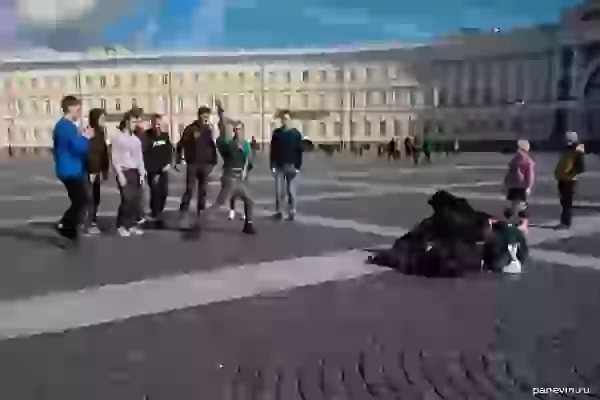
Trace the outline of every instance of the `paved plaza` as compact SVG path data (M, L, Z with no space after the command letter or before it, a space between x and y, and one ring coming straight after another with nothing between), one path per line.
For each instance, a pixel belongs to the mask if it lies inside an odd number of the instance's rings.
M241 234L242 223L217 216L196 239L185 238L175 230L148 231L144 237L121 238L114 235L114 216L119 200L113 181L103 189L101 226L107 235L83 239L79 249L61 250L51 227L68 204L62 186L54 179L51 161L0 161L0 400L39 400L338 399L498 399L515 400L532 398L532 388L590 388L590 395L570 394L564 398L600 398L600 248L600 160L588 155L588 171L581 179L574 227L568 232L555 230L559 209L551 173L556 155L538 155L538 182L531 204L533 227L530 234L532 259L521 276L485 275L460 279L429 279L406 276L364 263L368 249L388 244L431 212L425 200L438 188L466 197L476 208L499 214L504 204L500 190L508 155L459 155L416 168L408 163L340 156L331 158L310 154L300 178L298 219L294 222L275 222L266 217L273 211L273 182L263 161L251 175L251 185L258 207L256 226L260 233L252 238ZM183 173L173 173L169 206L176 210L182 190ZM209 198L214 199L218 186L215 178Z

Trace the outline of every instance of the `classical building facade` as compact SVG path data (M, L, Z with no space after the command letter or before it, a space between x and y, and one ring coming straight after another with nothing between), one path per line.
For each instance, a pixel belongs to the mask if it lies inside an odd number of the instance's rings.
M66 93L82 97L85 110L100 106L112 114L121 113L134 106L165 114L174 140L178 140L184 126L194 120L197 108L203 105L214 106L215 100L220 98L230 116L243 120L248 134L261 142L269 142L276 110L285 108L293 111L296 123L305 136L318 143L375 143L426 132L440 139L483 142L510 141L521 136L542 143L558 138L568 129L576 130L589 140L600 133L600 17L589 6L568 12L561 25L542 26L505 32L466 32L422 46L398 46L316 50L244 51L225 53L114 55L59 55L5 60L0 68L3 89L0 100L4 115L0 127L0 147L29 148L50 147L52 126L60 115L59 101Z

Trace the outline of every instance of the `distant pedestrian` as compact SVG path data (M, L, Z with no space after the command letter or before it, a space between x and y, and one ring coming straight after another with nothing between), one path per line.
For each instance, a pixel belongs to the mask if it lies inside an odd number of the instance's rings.
M412 156L412 141L410 137L408 136L406 136L403 143L404 145L404 149L406 157L409 158Z
M177 145L177 154L176 165L180 164L184 157L186 163L185 184L185 191L181 199L180 208L180 218L183 218L188 211L195 189L197 189L197 205L196 212L197 216L206 208L206 201L207 187L210 176L217 162L217 151L215 142L213 138L213 128L210 122L211 111L209 107L203 106L198 109L196 121L186 127L183 132L180 140Z
M88 122L89 126L94 132L94 136L89 142L89 151L87 159L88 185L88 199L83 227L85 235L95 235L100 233L97 223L97 215L101 198L101 183L108 180L110 165L110 159L106 131L105 120L106 110L99 108L95 108L89 111Z
M573 202L577 187L577 179L579 175L585 171L585 152L584 145L580 143L576 132L568 132L566 135L566 149L562 152L555 169L554 174L557 184L561 208L562 208L558 229L566 229L570 228L572 221L572 214Z
M86 129L80 134L76 122L80 120L81 114L81 103L79 99L70 95L63 98L61 102L61 108L63 112L63 116L56 124L53 131L53 153L56 175L65 187L71 204L62 217L57 227L59 234L66 239L73 241L78 239L78 230L85 211L87 200L87 174L85 167L89 149L89 140L94 137L94 129Z
M424 156L426 161L431 164L432 158L433 144L429 134L425 134L422 141L422 152Z
M281 110L279 116L281 126L273 131L271 142L270 151L270 166L275 178L275 212L274 217L280 221L283 217L282 204L287 195L288 208L288 220L294 221L296 213L296 195L298 180L298 176L302 167L303 159L303 140L302 135L297 129L289 127L291 116L290 110Z
M415 165L419 165L423 147L423 138L419 135L417 135L413 138L412 143L412 148L413 162Z
M505 176L504 183L506 198L509 203L505 209L504 215L508 223L516 214L519 219L517 227L525 234L527 234L529 222L528 219L528 202L535 180L535 163L529 155L530 147L530 143L526 140L519 140L517 143L518 149L516 154L508 165L508 170Z
M142 235L144 231L138 227L136 221L139 216L139 211L142 198L142 192L146 174L141 140L135 133L135 128L141 118L137 113L129 111L125 114L119 126L119 133L112 138L111 145L111 154L112 164L116 174L121 200L117 215L117 231L120 236Z
M396 141L393 138L388 142L387 147L387 155L388 161L396 159L397 145Z
M145 132L143 141L144 161L145 168L147 172L147 181L150 194L150 217L153 222L163 223L164 211L169 191L169 172L173 158L173 147L170 138L169 133L164 131L162 123L163 117L159 114L154 114L151 119L151 128Z

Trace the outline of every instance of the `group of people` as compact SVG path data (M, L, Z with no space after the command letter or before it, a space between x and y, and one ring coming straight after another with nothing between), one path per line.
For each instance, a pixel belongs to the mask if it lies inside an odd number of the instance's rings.
M177 171L185 160L185 188L180 205L180 227L194 230L201 226L201 217L209 214L229 202L229 219L235 219L235 201L240 198L244 205L244 225L242 233L256 234L253 222L254 204L247 184L248 174L253 168L253 146L245 138L243 122L226 117L221 104L217 101L218 137L214 141L213 134L214 129L210 121L211 109L205 106L198 109L197 120L185 128L178 143L174 145L163 126L163 116L154 113L150 118L151 128L146 129L142 109L135 108L124 113L116 134L108 136L105 122L106 110L96 108L89 111L88 126L80 128L81 112L81 101L73 96L66 96L62 101L63 117L56 123L53 133L53 152L56 175L65 187L71 203L56 227L61 236L75 243L82 233L86 236L100 234L97 219L102 183L109 179L111 168L114 173L121 200L116 219L117 233L124 237L143 234L142 224L148 220L164 227L164 212L169 192L169 176L172 169ZM270 149L270 166L275 180L275 218L281 220L284 216L284 201L287 196L287 220L294 220L296 211L296 184L303 160L302 134L289 126L291 116L289 110L282 110L279 115L281 125L273 132ZM221 188L215 201L207 207L207 186L220 156L222 160ZM197 192L196 217L190 225L187 217L194 192ZM150 197L150 215L144 216L143 191L147 183Z
M428 134L422 135L408 136L400 143L393 137L385 146L380 144L379 153L380 156L387 154L388 160L398 161L401 157L402 153L416 165L419 165L423 157L427 163L431 163L433 153L444 153L448 156L451 152L456 153L459 151L459 143L457 139L451 143L442 142L438 143L434 142ZM403 150L400 149L403 145Z

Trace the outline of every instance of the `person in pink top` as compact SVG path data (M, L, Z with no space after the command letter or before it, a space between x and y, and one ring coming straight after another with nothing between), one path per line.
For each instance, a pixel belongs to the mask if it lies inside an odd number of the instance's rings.
M507 200L509 203L506 208L504 214L505 217L509 222L516 214L519 220L517 225L521 229L523 233L527 233L529 224L527 211L528 205L528 200L535 181L535 163L529 154L530 150L530 143L526 140L519 140L517 143L518 149L516 154L509 163L507 172L504 181L504 188Z

